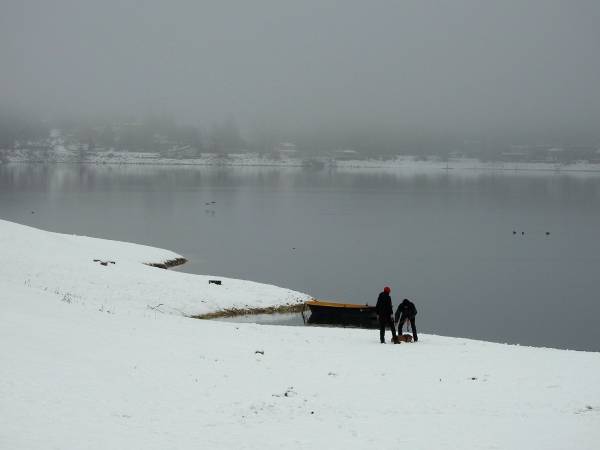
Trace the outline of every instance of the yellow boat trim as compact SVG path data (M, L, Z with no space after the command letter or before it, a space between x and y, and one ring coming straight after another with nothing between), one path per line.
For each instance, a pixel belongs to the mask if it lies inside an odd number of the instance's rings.
M361 309L366 307L370 307L369 305L355 304L351 304L339 303L328 301L318 300L314 299L304 303L309 306L313 305L314 306L331 307L338 308Z

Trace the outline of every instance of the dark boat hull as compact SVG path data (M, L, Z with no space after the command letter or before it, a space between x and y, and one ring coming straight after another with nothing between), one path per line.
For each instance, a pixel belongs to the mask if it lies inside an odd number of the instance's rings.
M310 311L310 315L306 321L309 324L328 325L350 327L356 327L373 329L379 327L377 315L374 306L349 304L338 304L327 302L310 301L306 303Z

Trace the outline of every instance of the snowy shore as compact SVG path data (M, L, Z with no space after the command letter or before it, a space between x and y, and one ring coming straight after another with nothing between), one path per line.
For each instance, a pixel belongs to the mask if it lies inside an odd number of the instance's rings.
M274 158L256 153L243 153L223 155L206 153L196 158L173 158L154 153L115 151L99 151L91 152L82 159L74 150L59 147L48 152L33 152L25 150L12 150L6 158L6 162L21 163L47 163L101 165L189 166L216 167L303 167L312 162L320 161L324 168L334 168L338 170L380 170L407 171L420 173L437 172L446 170L463 171L535 172L542 173L581 173L600 174L600 163L592 163L585 161L576 161L568 163L552 162L523 162L483 161L473 158L458 157L445 160L438 158L421 158L405 155L399 155L395 157L349 160L338 160L326 158L294 157Z
M39 291L50 292L61 298L84 304L88 304L111 311L146 311L150 309L189 316L210 313L224 309L260 308L300 303L310 299L308 295L270 285L207 275L195 275L161 269L149 265L166 265L183 257L170 251L141 245L77 236L52 233L0 220L0 247L2 251L2 270L0 278ZM209 279L221 279L222 285L208 284Z
M417 344L381 345L375 330L272 326L195 320L181 316L228 307L302 302L308 295L258 283L224 279L222 286L208 285L208 276L191 275L147 266L142 263L160 263L180 256L168 251L125 243L51 233L0 220L0 430L0 448L13 449L257 449L359 449L395 446L416 449L565 449L595 449L600 441L600 354L505 345L423 334ZM92 259L116 262L104 266Z

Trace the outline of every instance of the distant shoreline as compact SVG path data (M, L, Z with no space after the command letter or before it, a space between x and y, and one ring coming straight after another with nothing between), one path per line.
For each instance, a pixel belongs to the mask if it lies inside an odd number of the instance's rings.
M554 162L486 162L470 158L457 158L446 161L433 158L425 160L410 156L400 156L389 159L333 160L325 158L317 158L321 163L321 167L316 168L306 164L307 159L291 158L279 160L263 157L257 154L232 154L225 157L212 154L207 154L201 158L179 159L166 158L153 154L130 152L113 152L109 154L99 153L84 160L79 160L67 155L53 155L48 159L30 158L23 154L12 155L4 160L4 165L15 164L42 164L100 166L117 166L130 165L160 167L207 167L230 168L256 167L275 168L304 168L311 171L338 170L378 170L408 172L476 171L500 172L579 173L600 174L600 163L592 163L581 161L565 164Z

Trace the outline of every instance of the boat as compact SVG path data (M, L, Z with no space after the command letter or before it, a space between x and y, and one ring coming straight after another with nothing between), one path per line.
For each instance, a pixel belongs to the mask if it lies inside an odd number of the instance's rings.
M366 328L379 328L378 318L376 313L375 306L371 306L367 304L352 304L313 299L304 303L310 310L310 316L304 321L309 324L332 325Z

